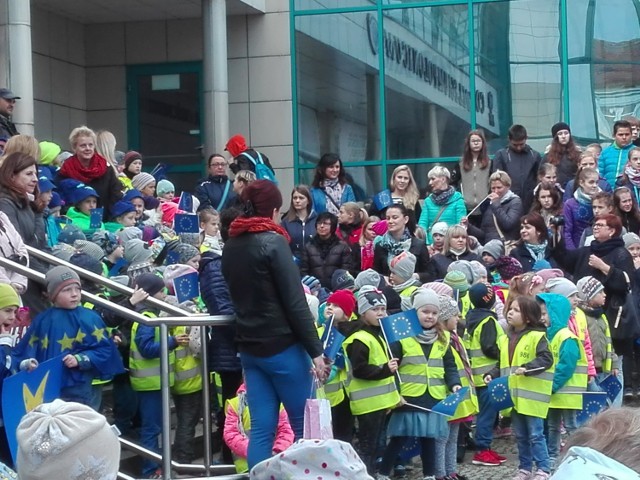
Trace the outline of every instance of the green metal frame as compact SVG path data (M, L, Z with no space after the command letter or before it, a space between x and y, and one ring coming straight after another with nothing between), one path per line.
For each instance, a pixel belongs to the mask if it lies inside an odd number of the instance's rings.
M475 92L476 80L475 65L476 49L474 31L474 6L486 3L498 3L515 2L519 0L443 0L419 1L403 4L383 4L381 0L372 0L370 5L321 9L296 10L296 0L290 0L290 27L292 86L292 106L294 163L294 181L298 184L301 170L315 169L313 164L299 163L299 151L298 103L296 44L296 21L297 17L365 12L377 14L378 27L378 52L384 52L384 41L382 33L384 29L384 11L393 10L459 5L467 5L468 24L469 62L470 118L471 129L477 128L477 121ZM380 188L384 188L388 177L388 168L401 164L417 164L458 161L457 157L424 158L412 159L389 159L387 152L384 54L379 56L380 112L381 160L348 162L348 166L360 167L365 166L380 166L382 171ZM559 0L560 59L561 75L562 114L565 121L570 122L570 94L567 26L567 0ZM527 64L536 63L546 63L557 64L557 62L527 62Z

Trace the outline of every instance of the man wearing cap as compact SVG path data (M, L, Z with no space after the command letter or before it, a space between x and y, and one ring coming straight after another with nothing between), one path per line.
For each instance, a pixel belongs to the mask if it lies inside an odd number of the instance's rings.
M14 124L10 120L14 109L15 101L21 98L17 96L7 88L0 88L0 137L11 137L19 134Z
M236 134L229 139L224 149L229 152L234 158L234 162L229 167L234 174L236 174L241 170L248 170L256 173L256 168L254 162L260 163L259 162L260 157L263 163L273 172L275 173L273 168L267 156L252 149L247 147L245 138L241 134ZM248 156L252 158L255 161L251 161Z

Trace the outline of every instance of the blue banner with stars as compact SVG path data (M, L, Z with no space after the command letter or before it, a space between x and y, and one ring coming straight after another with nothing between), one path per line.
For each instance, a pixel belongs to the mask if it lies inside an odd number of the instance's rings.
M509 388L509 376L503 376L490 381L487 387L489 394L489 398L495 409L502 410L513 407L514 405Z
M416 336L422 332L422 328L418 319L417 313L415 309L411 309L406 311L391 315L380 320L380 326L384 331L385 337L389 343L397 342L402 339Z
M463 401L470 397L469 387L462 387L456 392L448 396L433 406L432 410L435 412L440 413L447 416L453 416L459 404Z
M173 279L175 293L179 303L180 303L197 298L200 294L199 285L199 276L198 272L192 272Z
M586 422L592 417L608 407L608 396L607 392L583 392L583 410L577 412L576 418L579 425L581 425Z
M174 218L174 229L176 233L199 233L198 215L194 214L182 213L184 214L176 214Z

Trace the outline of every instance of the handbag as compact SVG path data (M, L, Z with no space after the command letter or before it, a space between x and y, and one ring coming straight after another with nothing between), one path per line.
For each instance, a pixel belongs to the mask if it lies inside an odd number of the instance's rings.
M505 255L509 255L512 250L518 245L519 240L506 240L504 235L498 224L496 216L492 212L493 221L501 241L503 242L505 249Z
M333 439L331 408L329 400L325 398L310 398L306 400L304 412L303 439L325 440ZM313 385L317 392L318 383L315 379Z

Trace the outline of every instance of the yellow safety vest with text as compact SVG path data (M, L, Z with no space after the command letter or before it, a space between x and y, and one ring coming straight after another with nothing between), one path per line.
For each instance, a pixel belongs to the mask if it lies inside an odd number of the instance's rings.
M175 381L171 391L175 394L180 395L192 393L202 390L201 360L190 353L188 346L179 346L174 350L175 356ZM186 327L182 326L174 329L172 334L177 335L187 333Z
M445 382L444 356L449 346L448 342L438 339L433 344L427 360L421 345L413 336L400 340L403 352L401 362L399 366L399 372L401 381L400 392L403 397L418 397L424 394L427 390L434 399L443 400L447 395L447 387Z
M553 355L555 368L559 360L560 349L565 341L572 339L576 340L580 351L580 357L578 361L574 372L571 378L557 391L551 395L550 408L567 409L582 410L583 406L583 398L582 393L586 392L588 380L587 367L588 369L586 354L582 343L577 336L565 327L557 332L550 344L550 349Z
M496 331L496 342L498 347L502 338L506 338L504 331L497 321L494 316L488 316L481 321L473 332L473 335L469 335L469 330L466 331L464 337L464 344L468 354L473 376L473 381L476 386L485 386L484 378L490 371L498 366L499 361L488 357L483 353L481 345L481 334L485 325L490 322L494 322Z
M139 323L134 321L132 328L131 337L130 360L129 364L131 385L134 391L157 391L161 389L160 358L156 358L150 359L143 357L139 351L135 338ZM175 381L175 353L171 350L169 355L170 385L168 386L173 386ZM160 328L156 326L154 334L154 341L160 343ZM156 316L146 311L143 315L153 319Z

